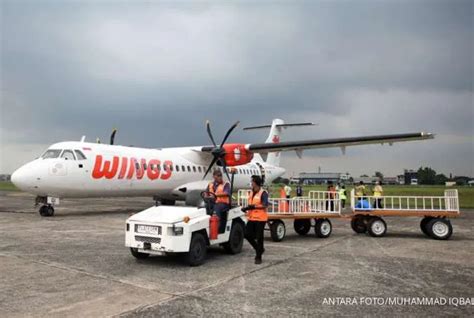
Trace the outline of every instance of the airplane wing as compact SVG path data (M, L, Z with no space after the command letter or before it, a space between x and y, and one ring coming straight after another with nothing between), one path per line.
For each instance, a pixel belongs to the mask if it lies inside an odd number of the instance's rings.
M344 138L322 139L310 140L294 141L274 143L262 143L248 144L244 147L249 151L255 153L264 153L286 151L296 150L297 151L301 151L305 149L314 149L339 147L343 149L346 147L351 146L371 144L392 144L398 142L413 141L418 140L433 139L434 135L430 133L418 132L420 133L393 134L391 135L378 135L372 136L350 137Z

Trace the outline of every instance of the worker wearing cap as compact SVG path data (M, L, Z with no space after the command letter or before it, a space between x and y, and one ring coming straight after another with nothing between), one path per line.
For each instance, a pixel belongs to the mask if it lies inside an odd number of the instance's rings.
M377 181L375 186L373 190L374 202L374 207L379 209L383 208L382 199L383 193L383 189L379 181Z
M252 188L252 192L249 198L247 207L242 208L242 211L246 213L248 220L245 233L245 237L250 244L256 251L255 264L262 264L262 256L265 250L264 247L264 229L265 225L268 220L267 210L268 202L268 193L262 189L262 181L261 177L257 175L253 175L251 178Z
M224 233L227 219L227 213L230 208L230 186L229 182L224 182L221 170L215 170L213 173L213 181L208 185L207 190L210 193L214 194L216 198L214 204L213 209L216 214L219 218L219 233Z

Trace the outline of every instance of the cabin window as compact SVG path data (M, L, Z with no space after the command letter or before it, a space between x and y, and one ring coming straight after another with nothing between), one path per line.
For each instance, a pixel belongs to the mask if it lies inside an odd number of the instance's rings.
M193 168L193 172L196 173L197 172L196 167L196 166L191 167Z
M65 159L66 160L75 160L75 158L74 154L72 150L64 150L61 156L61 158Z
M169 170L172 171L173 171L173 166L171 163L169 166Z
M156 166L157 171L160 171L161 170L161 166L162 165L158 164Z
M61 150L59 149L49 149L40 157L44 159L58 158L61 152Z
M198 170L200 174L202 171L201 166L198 166Z
M189 165L187 167L187 171L190 172L191 172L191 169Z
M145 163L143 163L143 169L146 170L147 168L147 164Z
M180 170L180 169L179 165L176 165L176 171L179 172Z
M136 170L140 170L140 166L139 162L135 162L135 164Z
M77 160L85 160L87 159L85 155L79 150L74 150L77 158Z

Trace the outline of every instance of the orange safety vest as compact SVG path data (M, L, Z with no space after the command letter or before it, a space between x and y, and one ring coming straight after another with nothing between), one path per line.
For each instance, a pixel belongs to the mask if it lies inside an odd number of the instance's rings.
M214 189L214 182L211 182L208 187L208 191L216 195L220 195L224 194L227 196L218 196L215 203L219 203L230 204L230 200L228 195L226 194L224 190L226 183L219 184L217 187L217 189Z
M262 195L265 191L261 188L260 191L256 193L252 193L249 198L248 204L257 206L258 208L251 210L248 211L248 220L251 221L260 221L264 222L268 221L267 207L262 207L262 202L261 197Z

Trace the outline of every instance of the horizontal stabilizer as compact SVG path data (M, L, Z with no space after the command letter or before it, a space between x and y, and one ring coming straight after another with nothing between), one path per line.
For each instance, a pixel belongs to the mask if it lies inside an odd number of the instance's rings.
M299 123L281 124L276 124L275 127L282 128L292 127L305 126L314 126L315 124L311 122L302 122L304 123ZM270 125L265 125L246 127L242 129L244 130L265 129L273 127L272 126L270 123Z

